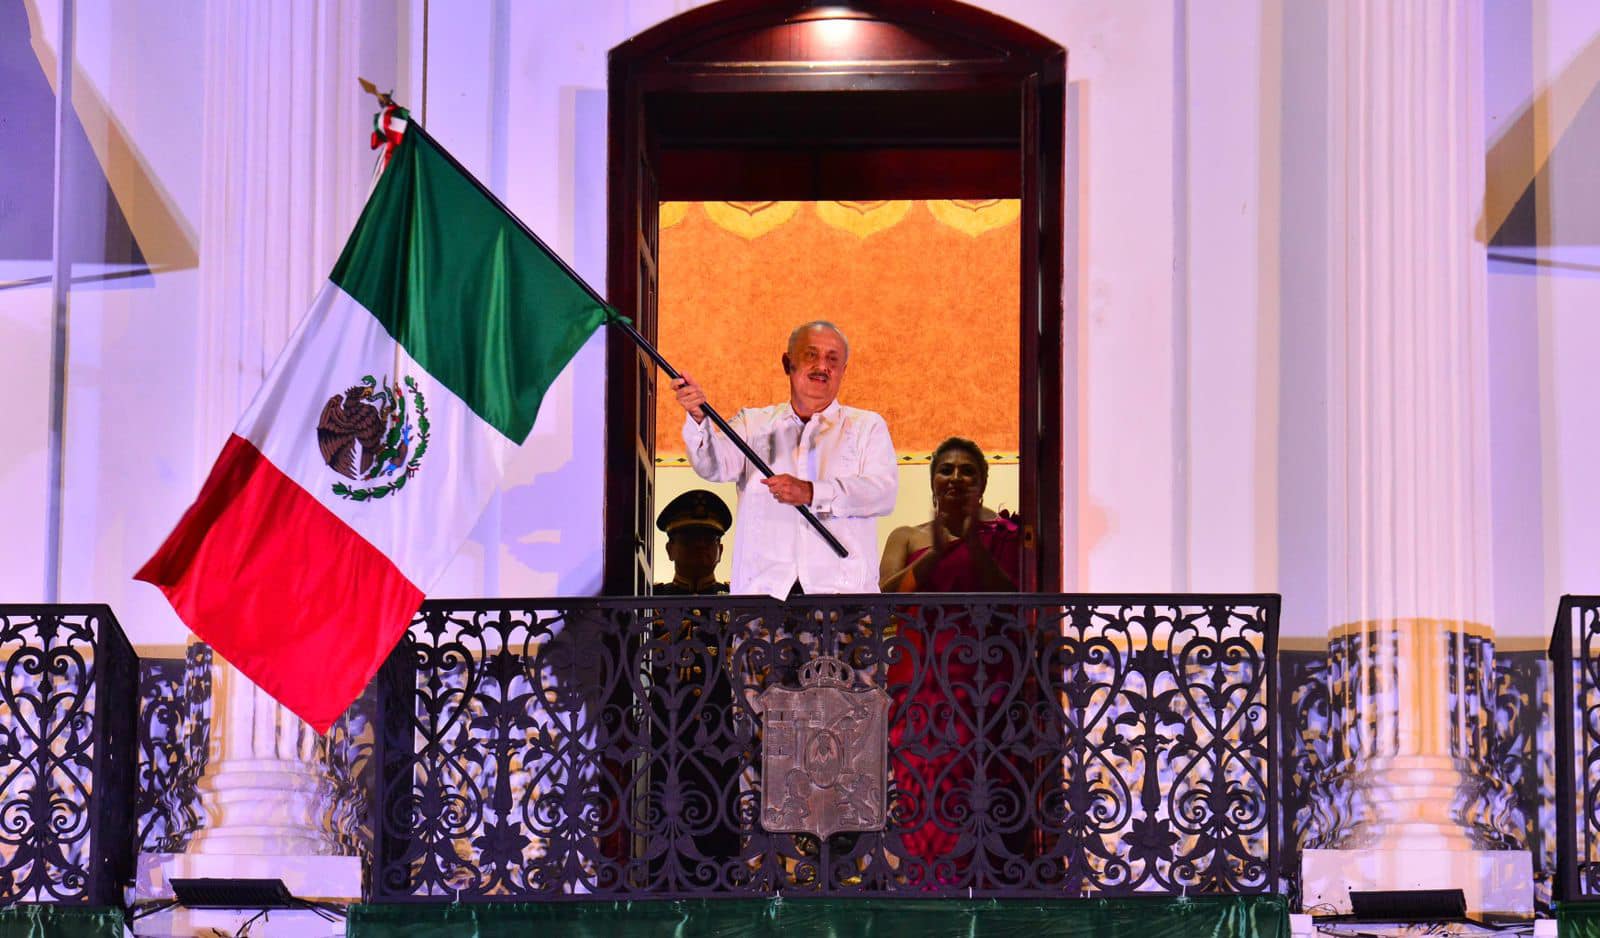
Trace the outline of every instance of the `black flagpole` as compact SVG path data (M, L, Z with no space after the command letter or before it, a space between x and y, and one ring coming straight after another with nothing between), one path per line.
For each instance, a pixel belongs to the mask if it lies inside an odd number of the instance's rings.
M662 355L624 318L536 234L501 202L496 195L479 181L417 123L408 111L406 134L416 132L431 143L436 151L478 188L480 192L516 223L520 230L529 238L574 281L608 312L607 321L617 327L644 351L671 380L676 380L681 376ZM764 477L770 478L776 475L760 456L739 436L710 404L700 405L704 415L736 445L742 453ZM804 505L794 505L796 509L839 557L846 558L850 553L830 530Z

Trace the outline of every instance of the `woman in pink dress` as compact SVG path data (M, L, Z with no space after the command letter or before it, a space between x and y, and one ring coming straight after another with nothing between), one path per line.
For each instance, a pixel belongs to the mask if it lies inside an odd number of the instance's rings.
M900 656L891 662L888 680L895 704L890 714L891 763L897 797L896 821L902 830L902 855L925 863L908 877L928 888L959 878L981 845L971 841L958 857L960 829L974 830L968 819L986 812L993 801L1016 795L1016 776L1003 753L996 753L1006 702L1015 696L1015 664L1002 647L997 654L983 654L984 626L951 608L926 604L902 620ZM924 524L897 528L887 540L879 569L883 592L1015 592L1021 539L1014 521L982 505L989 467L980 449L970 440L951 438L937 447L930 465L934 517Z

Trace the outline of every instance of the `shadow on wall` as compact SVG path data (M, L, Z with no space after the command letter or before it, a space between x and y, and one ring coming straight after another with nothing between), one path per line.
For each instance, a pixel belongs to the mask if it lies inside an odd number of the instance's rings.
M554 588L536 590L547 595L578 596L599 594L603 579L604 443L606 376L606 331L603 327L581 348L548 396L539 421L564 420L567 452L559 465L519 478L515 466L470 537L484 551L483 592L486 596L526 594L527 577L497 568L502 553L537 577L555 576ZM563 196L560 224L572 226L570 262L574 270L592 285L604 285L606 258L606 93L601 89L565 88L559 178L571 181L558 187ZM525 447L539 447L540 429L538 424Z
M1600 153L1600 36L1596 36L1552 81L1538 89L1519 114L1487 149L1484 211L1478 227L1479 238L1488 245L1490 259L1560 271L1600 274L1600 178L1592 170Z
M605 336L603 330L590 339L569 366L575 373L570 434L571 457L555 469L504 490L501 495L502 525L499 542L510 556L528 569L557 576L557 595L598 595L602 582L601 519L594 509L602 503L602 474L599 464L604 443L600 410L604 396L586 399L582 388L592 376L604 376ZM553 530L555 538L543 536Z
M81 67L73 69L72 108L65 117L65 188L69 204L68 249L76 283L104 281L197 266L196 240ZM0 0L0 86L8 90L0 99L0 165L7 168L0 176L0 289L49 281L53 273L52 240L56 53L44 43L39 9L24 0Z

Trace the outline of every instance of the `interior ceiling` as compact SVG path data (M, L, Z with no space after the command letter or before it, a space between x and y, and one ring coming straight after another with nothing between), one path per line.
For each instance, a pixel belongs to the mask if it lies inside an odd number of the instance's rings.
M784 148L799 146L851 147L895 145L1019 147L1022 103L1015 88L1003 91L941 92L772 92L697 94L658 93L647 97L646 106L662 147L753 146Z
M1014 89L956 94L923 92L771 92L649 95L645 106L658 143L658 180L661 199L693 201L782 199L795 200L914 198L1019 198L1021 95Z

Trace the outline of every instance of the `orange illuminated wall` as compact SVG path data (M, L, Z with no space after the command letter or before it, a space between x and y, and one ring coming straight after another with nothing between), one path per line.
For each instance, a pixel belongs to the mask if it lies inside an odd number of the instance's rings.
M870 202L752 202L662 203L660 225L659 346L665 357L704 385L711 403L729 418L739 407L787 400L787 383L779 362L789 331L800 322L819 318L835 321L851 341L851 356L840 401L884 414L901 457L926 457L937 443L951 434L971 437L988 453L1014 456L1018 446L1019 203L1015 200L922 200ZM657 462L682 463L682 413L663 382L657 417Z

